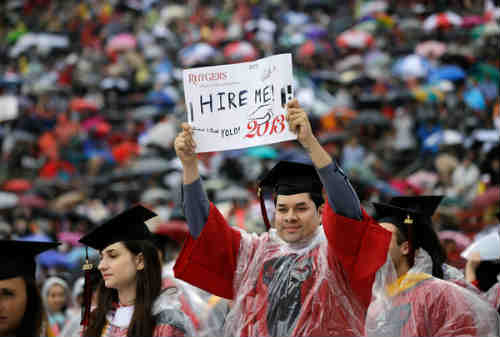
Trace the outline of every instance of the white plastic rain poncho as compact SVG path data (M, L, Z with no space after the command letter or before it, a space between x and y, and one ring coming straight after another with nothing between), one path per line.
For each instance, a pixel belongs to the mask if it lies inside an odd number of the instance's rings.
M232 300L231 309L225 320L224 336L359 336L363 334L364 318L371 295L370 291L376 272L385 261L391 234L384 230L365 214L362 220L355 220L336 215L328 204L324 207L323 224L309 240L295 244L284 243L273 229L259 236L230 227L214 205L210 204L209 216L198 239L188 238L178 259L175 269L177 277L214 294Z
M408 272L400 277L397 276L393 263L389 258L385 265L377 272L376 279L372 290L373 300L368 309L365 330L366 336L500 336L499 317L495 309L478 295L454 283L433 277L428 271L432 269L432 262L430 256L422 249L418 249L415 258L415 264Z

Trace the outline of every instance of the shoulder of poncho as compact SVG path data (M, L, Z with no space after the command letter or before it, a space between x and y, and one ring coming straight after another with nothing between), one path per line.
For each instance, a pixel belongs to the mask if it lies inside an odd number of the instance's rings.
M180 291L177 286L171 286L173 287L164 288L154 302L152 312L155 315L163 311L168 310L180 310L181 306L178 296Z
M179 290L175 287L171 287L163 290L159 297L155 301L153 309L153 313L157 326L168 325L182 331L188 335L192 334L192 327L189 319L185 313L181 309L181 305L178 299L178 294Z
M443 264L442 267L444 278L446 280L464 280L465 282L465 277L462 271L452 266L447 264Z

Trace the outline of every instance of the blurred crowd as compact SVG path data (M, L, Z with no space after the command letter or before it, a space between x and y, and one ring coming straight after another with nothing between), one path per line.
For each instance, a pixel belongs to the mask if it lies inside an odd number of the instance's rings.
M40 255L42 292L52 325L60 332L72 317L79 315L78 299L83 288L80 269L85 254L77 239L103 221L137 202L157 212L160 218L148 224L153 232L170 238L164 244L167 273L187 231L180 209L181 167L173 149L173 140L186 116L181 69L249 61L274 54L292 53L295 96L309 113L316 135L347 172L366 209L371 210L371 202L387 200L393 196L442 194L446 196L433 219L452 265L464 269L466 260L459 254L478 237L496 228L500 197L500 5L498 1L352 0L224 0L10 0L0 3L0 154L0 238L64 242L60 249ZM256 196L256 182L278 160L308 162L307 156L294 141L242 150L199 154L202 175L210 197L233 225L257 233L265 230ZM219 320L227 308L227 304L190 288L190 300L201 323Z

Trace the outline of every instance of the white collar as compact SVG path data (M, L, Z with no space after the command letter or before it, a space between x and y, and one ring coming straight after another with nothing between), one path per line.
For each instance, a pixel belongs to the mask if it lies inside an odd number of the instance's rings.
M164 310L169 309L180 309L180 303L178 300L178 291L176 287L170 287L172 288L163 289L159 296L156 299L154 303L152 312L154 316L155 315ZM107 315L107 320L113 325L122 328L128 328L130 324L135 308L134 304L129 306L120 306L115 310L111 310Z

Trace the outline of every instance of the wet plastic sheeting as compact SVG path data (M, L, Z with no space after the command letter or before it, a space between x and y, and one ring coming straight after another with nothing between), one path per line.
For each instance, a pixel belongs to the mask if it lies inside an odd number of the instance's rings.
M414 266L404 275L398 278L392 262L388 261L377 273L373 289L373 300L369 307L366 322L366 336L499 336L499 319L495 308L479 296L454 282L445 281L431 276L427 271L432 269L432 263L429 255L420 248L416 257Z

